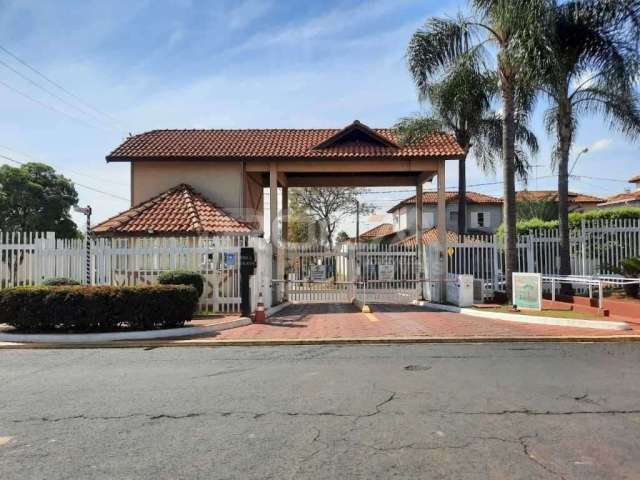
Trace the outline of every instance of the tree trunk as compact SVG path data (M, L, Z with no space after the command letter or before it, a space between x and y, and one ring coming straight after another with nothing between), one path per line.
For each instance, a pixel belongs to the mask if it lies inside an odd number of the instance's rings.
M560 245L559 251L560 257L560 275L571 275L570 254L569 223L569 196L568 192L569 182L569 158L573 135L571 106L568 99L559 105L557 122L558 138L559 143L558 174L558 198ZM561 293L567 295L573 295L573 290L571 284L562 283L561 286Z
M505 263L504 268L506 296L510 304L512 299L512 273L516 271L517 261L516 240L517 242L516 219L515 184L515 122L514 118L515 102L515 92L512 79L501 76L501 87L504 112L502 122L502 152L504 196L503 218L505 242Z
M458 234L462 236L466 234L466 164L467 150L465 147L465 155L459 160L458 191Z

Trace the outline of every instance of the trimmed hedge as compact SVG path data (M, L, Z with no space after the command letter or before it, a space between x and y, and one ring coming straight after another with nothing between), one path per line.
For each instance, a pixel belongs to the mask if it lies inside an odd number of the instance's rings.
M80 282L69 278L63 277L56 277L54 278L50 278L43 281L43 286L75 286L80 285Z
M131 287L97 286L38 286L36 287L19 287L0 290L0 323L6 323L22 331L39 332L65 330L82 332L97 331L111 331L125 327L137 330L147 330L157 328L173 328L183 326L185 322L191 319L199 298L195 289L190 286L165 286Z
M158 277L158 283L164 285L189 285L194 287L198 293L199 298L202 294L204 289L204 279L202 275L196 272L179 270L174 270L161 273Z
M601 220L611 220L634 219L640 218L640 207L616 207L618 208L595 209L582 212L571 212L569 215L569 224L571 229L576 229L580 228L582 220L588 221ZM517 222L517 230L518 234L525 234L532 231L548 229L556 229L560 226L558 220L545 221L538 218L532 218L527 220L521 220ZM504 226L502 223L498 228L497 233L500 238L504 237Z

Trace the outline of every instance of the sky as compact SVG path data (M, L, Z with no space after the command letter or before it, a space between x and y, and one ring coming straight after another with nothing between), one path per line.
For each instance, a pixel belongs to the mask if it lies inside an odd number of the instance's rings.
M92 205L95 223L129 207L129 164L107 164L104 157L128 135L158 128L340 128L357 119L372 127L390 127L400 118L423 110L406 67L405 50L412 33L430 17L452 15L465 6L465 1L405 0L209 0L138 1L134 0L0 0L0 155L24 162L37 160L50 164L76 183L81 205ZM623 181L639 173L638 144L608 130L606 124L597 118L583 118L577 137L574 155L585 146L591 150L580 158L570 189L605 197L631 186ZM557 178L553 178L549 160L552 143L541 128L545 101L540 101L531 123L542 145L529 181L529 189L556 190ZM362 221L361 230L389 218L385 211L410 193L387 188L372 191L361 198L376 205L377 214ZM470 159L467 176L469 189L489 194L501 195L500 175L481 172ZM456 188L457 164L448 161L447 186ZM46 82L36 71L53 80L58 86ZM343 227L353 235L353 221ZM85 222L80 214L73 214L77 223ZM10 53L27 63L33 70L16 60ZM15 163L0 156L0 162Z

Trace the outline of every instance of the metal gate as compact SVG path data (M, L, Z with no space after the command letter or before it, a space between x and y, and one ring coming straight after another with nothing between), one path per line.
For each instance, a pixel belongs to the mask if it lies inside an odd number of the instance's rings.
M416 298L419 271L416 246L368 244L342 244L332 250L324 246L290 244L287 250L285 276L285 296L289 301L309 303L316 302L351 302L356 298L372 303L408 303Z

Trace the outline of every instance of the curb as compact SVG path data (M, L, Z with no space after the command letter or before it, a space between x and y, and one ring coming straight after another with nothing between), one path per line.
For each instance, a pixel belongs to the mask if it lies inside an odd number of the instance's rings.
M413 301L415 305L442 311L462 314L482 318L486 318L521 323L544 325L594 329L624 331L633 329L626 322L622 322L602 320L595 320L577 319L546 317L530 315L521 315L498 312L486 312L473 309L440 304L436 304L422 301Z
M640 342L640 335L611 335L607 336L589 336L567 337L556 336L540 337L369 337L298 339L228 340L209 341L195 340L167 340L129 341L75 344L69 343L22 343L0 343L0 350L27 349L68 349L143 348L188 348L246 346L302 346L325 345L382 345L405 344L425 344L508 343L631 343Z
M247 317L241 317L230 321L199 327L187 327L170 329L128 332L99 333L87 334L22 334L0 333L0 342L5 342L17 344L21 343L53 345L62 344L86 344L90 345L105 344L112 342L140 341L186 337L191 337L214 333L229 329L249 325L253 322Z

